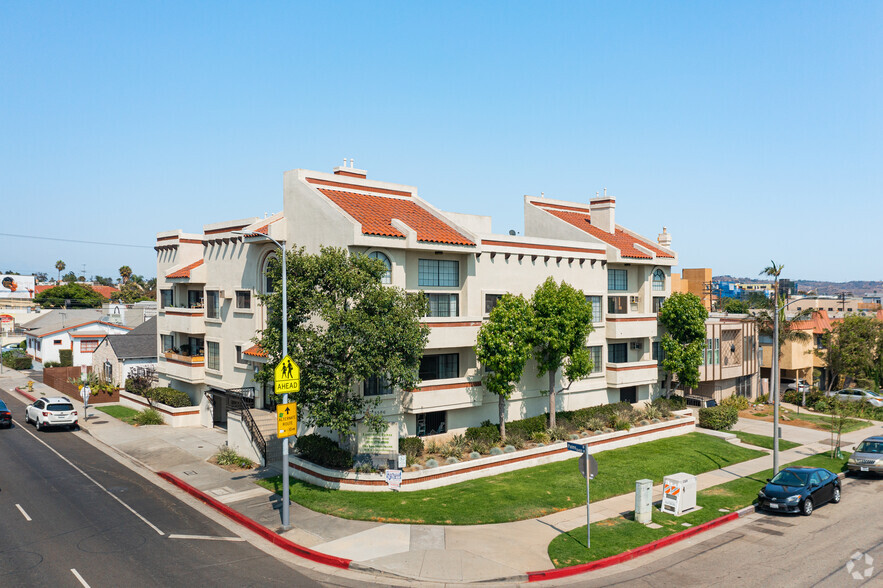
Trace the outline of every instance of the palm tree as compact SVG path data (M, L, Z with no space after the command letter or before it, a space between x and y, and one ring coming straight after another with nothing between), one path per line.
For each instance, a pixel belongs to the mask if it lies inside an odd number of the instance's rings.
M64 261L60 260L58 260L55 265L56 270L57 268L58 274L58 280L56 281L60 281L60 274L66 267L66 265Z
M119 272L122 279L123 284L126 284L132 274L132 269L128 265L124 265L119 268Z

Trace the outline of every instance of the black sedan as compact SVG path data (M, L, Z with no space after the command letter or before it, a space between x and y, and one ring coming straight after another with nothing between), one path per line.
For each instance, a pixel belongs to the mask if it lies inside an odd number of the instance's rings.
M827 502L839 503L841 499L841 482L837 475L823 468L799 467L789 467L781 470L758 494L758 507L769 511L799 513L807 516L812 514L814 508Z
M2 400L0 400L0 426L7 428L10 428L12 424L12 417L11 412Z

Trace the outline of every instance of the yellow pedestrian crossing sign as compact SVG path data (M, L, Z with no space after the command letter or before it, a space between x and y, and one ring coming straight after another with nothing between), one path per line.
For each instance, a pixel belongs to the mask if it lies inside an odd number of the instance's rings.
M277 422L277 434L278 438L283 438L293 436L297 434L297 416L296 403L288 403L286 404L280 404L276 406Z
M274 369L274 383L275 381L274 392L277 394L284 394L298 392L300 388L300 372L299 367L287 354Z

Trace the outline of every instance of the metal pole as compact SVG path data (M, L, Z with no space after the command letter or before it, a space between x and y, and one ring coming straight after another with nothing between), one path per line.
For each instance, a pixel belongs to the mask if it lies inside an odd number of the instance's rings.
M282 517L282 529L287 531L290 527L290 507L289 502L290 492L289 469L289 444L287 438L283 440L282 454L283 460L283 494ZM283 290L282 295L282 316L283 324L282 329L283 357L288 354L287 296L287 258L285 247L273 240L282 249L282 286ZM288 393L283 394L283 403L288 403Z
M590 548L591 543L590 536L591 536L590 529L590 498L589 489L590 473L589 450L588 444L586 443L584 451L586 467L586 479L587 501L587 548Z
M773 447L773 465L774 475L778 473L779 469L779 363L778 359L779 355L779 316L778 293L778 283L776 281L774 309L773 355L772 360L772 375L773 381L772 385L774 398L774 424Z

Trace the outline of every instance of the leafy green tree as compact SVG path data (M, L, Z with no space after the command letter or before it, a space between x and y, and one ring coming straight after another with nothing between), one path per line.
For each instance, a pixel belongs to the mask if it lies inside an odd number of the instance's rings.
M300 390L289 396L297 404L304 424L330 428L344 435L351 434L360 420L378 431L383 425L383 416L378 410L379 398L364 397L357 389L360 383L373 377L383 377L390 387L412 390L419 381L419 363L428 338L429 327L420 322L428 309L424 295L410 295L398 288L381 285L381 277L388 270L383 262L363 255L351 255L339 248L322 248L320 254L307 254L304 249L287 251L288 285L288 353L300 368ZM272 369L286 353L282 348L281 285L281 261L273 260L267 270L275 291L260 297L268 309L267 327L255 341L268 352L270 360L257 377L264 381L272 380Z
M522 376L525 365L531 353L530 334L532 319L532 311L528 302L521 296L506 294L498 302L492 311L487 322L482 325L477 336L476 355L485 372L482 382L488 391L498 396L500 432L502 441L506 441L505 418L507 402Z
M750 308L747 302L739 299L731 298L725 301L723 305L723 311L732 314L747 314L750 312Z
M757 309L764 308L767 306L769 298L765 294L761 292L754 291L749 293L745 301L750 309Z
M39 282L44 282L48 281L48 275L44 272L36 272L32 275L34 275L36 281Z
M129 279L132 275L132 269L128 265L124 265L119 268L119 272L121 277L122 283L125 284L129 281Z
M879 388L883 381L883 323L872 318L856 315L848 315L840 322L834 324L832 329L823 336L824 348L815 352L826 361L830 376L829 387L843 375L858 379L872 380Z
M566 391L573 383L589 375L594 367L590 353L586 346L586 339L593 330L592 321L592 306L583 293L563 281L559 286L551 276L535 290L530 303L533 311L534 319L530 335L533 356L537 362L538 377L547 374L550 406L550 429L556 426L556 391L555 386L557 373L562 368L568 383L558 391Z
M75 273L72 271L70 271L64 275L62 279L66 282L70 284L74 283L77 281L77 277Z
M66 265L64 261L60 260L58 260L55 265L56 270L57 268L58 276L58 281L60 281L60 277L61 273L66 267Z
M119 292L114 292L111 296L111 300L118 301L127 304L132 304L141 301L154 299L154 297L150 295L137 283L133 281L129 281L121 286Z
M690 293L673 293L662 305L658 319L665 329L661 339L662 358L661 365L666 374L666 395L670 398L673 375L677 376L679 384L686 390L699 387L699 367L702 363L706 337L705 321L709 315L700 298Z
M114 282L113 278L96 275L93 279L94 282L100 285L105 286L113 286Z
M71 308L99 308L106 299L89 287L78 284L63 284L43 291L37 294L34 298L34 302L46 308L62 308L66 307L66 301L69 300Z

